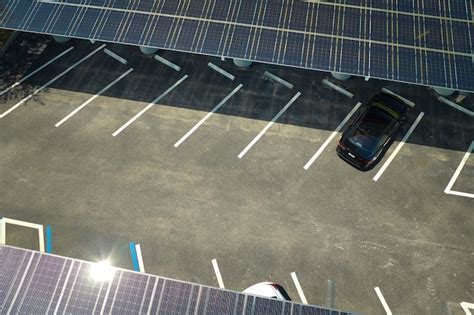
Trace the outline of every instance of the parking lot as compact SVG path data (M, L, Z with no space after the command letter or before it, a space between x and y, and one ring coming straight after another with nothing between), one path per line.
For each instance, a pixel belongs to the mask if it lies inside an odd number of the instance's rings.
M248 69L236 68L230 60L171 52L157 52L181 68L179 72L133 47L74 40L59 45L47 36L20 34L3 58L0 91L64 53L44 68L0 96L0 216L51 225L53 253L93 261L109 257L115 266L131 268L128 244L132 241L141 244L146 272L214 286L218 284L211 261L217 261L226 288L239 291L260 281L274 281L284 286L294 301L301 301L290 273L295 272L309 303L367 314L383 314L383 307L373 288L379 287L394 314L464 314L458 303L474 301L474 218L474 159L467 155L474 140L473 118L437 101L433 92L427 88L358 78L339 83L324 73L255 64ZM415 103L401 132L381 162L372 171L359 172L336 156L337 132L354 111L384 86ZM6 243L28 248L37 248L35 235L24 229L9 227ZM321 84L322 79L329 79L355 94L351 99ZM264 77L265 70L293 84L293 89ZM207 66L210 61L235 76L234 81ZM470 94L461 105L474 110L474 99ZM126 65L104 52L105 48L126 60ZM463 167L452 180L465 155Z

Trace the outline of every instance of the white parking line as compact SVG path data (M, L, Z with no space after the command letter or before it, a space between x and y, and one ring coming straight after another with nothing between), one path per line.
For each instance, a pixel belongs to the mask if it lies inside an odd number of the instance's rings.
M106 46L104 43L103 45L93 51L74 64L58 75L39 88L37 89L31 94L20 101L12 107L0 115L0 119L4 117L20 106L35 95L37 94L50 85L66 74L79 65L88 59Z
M216 275L217 280L220 288L222 289L226 289L225 288L221 274L217 263L216 259L213 259L212 262L213 268Z
M43 69L47 66L60 58L69 52L74 49L74 47L70 47L70 48L58 55L54 58L49 61L30 73L9 87L0 92L0 96L1 96L17 86L29 78Z
M474 310L474 303L462 302L460 304L462 308L466 315L472 315L472 312L469 310Z
M474 141L472 141L467 151L464 155L461 161L452 177L444 191L446 194L450 194L455 195L471 198L474 198L474 194L472 193L468 193L457 191L455 191L451 190L451 189L456 181L461 172L471 153L474 149Z
M145 271L142 254L141 248L140 244L135 244L135 247L137 259L139 267L139 270L141 273L145 273Z
M378 179L379 179L401 149L412 133L419 123L423 117L425 112L421 112L418 116L417 118L403 138L401 142L399 143L394 151L383 165L381 168L373 178L374 181L378 181Z
M387 315L392 315L392 313L386 301L385 300L379 287L375 287L374 289L385 311Z
M174 144L175 149L176 148L180 145L193 133L214 113L222 107L234 94L240 90L243 86L244 85L240 84L231 92L204 117L192 128L179 140Z
M239 159L242 159L245 155L265 133L284 112L300 97L301 93L297 92L293 97L272 119L255 138L250 142L238 156Z
M298 293L303 304L308 304L305 296L300 284L295 272L292 272L291 275L292 278Z
M340 131L347 122L359 108L362 105L359 101L351 111L337 127L333 133L330 136L304 166L305 171L306 170L310 169L309 168L320 155L326 148L333 139Z
M160 100L163 98L173 90L185 80L189 77L186 75L179 80L175 83L163 93L160 95L149 104L141 111L112 134L114 137L121 133L121 132L136 120L148 110L152 107Z
M70 118L95 99L106 91L117 83L123 78L135 69L132 68L117 78L96 94L78 107L60 121L54 125L56 126L54 127L58 127L61 125Z

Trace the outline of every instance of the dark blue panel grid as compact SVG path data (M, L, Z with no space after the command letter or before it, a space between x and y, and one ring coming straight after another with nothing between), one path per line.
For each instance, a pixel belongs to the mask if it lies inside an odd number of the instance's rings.
M164 285L163 293L160 298L161 300L159 311L162 314L186 314L187 306L187 302L191 292L192 285L188 283L184 283L175 281L169 281Z
M224 26L225 25L221 24L214 23L209 25L205 38L200 42L202 43L200 52L207 54L216 54L216 52L220 43L220 38L221 38L224 31Z
M211 19L218 20L225 20L230 13L230 9L232 8L231 2L229 1L216 1L214 5L214 9L210 17Z
M108 15L107 19L104 21L106 21L98 34L99 38L111 40L115 40L116 36L121 25L125 14L124 12L111 11Z
M337 10L335 6L321 6L318 13L317 20L317 24L316 28L318 33L329 34L333 34L333 24L335 27L336 23L334 23L334 21L337 17L336 12L337 14Z
M173 19L169 17L162 16L160 17L156 17L150 22L147 30L146 31L148 35L144 40L145 46L165 47L166 38L171 25L173 21Z
M71 7L63 7L63 11L62 9L60 16L59 14L53 25L52 24L48 31L57 34L65 34L65 33L74 17L80 9L79 8Z
M27 28L32 31L35 32L40 32L44 30L46 22L48 19L50 15L53 8L48 6L42 5L33 13L30 13L27 18L23 20L22 27Z
M474 35L469 29L469 24L462 22L457 22L455 21L451 23L452 35L454 44L454 48L456 52L462 52L470 54L472 53L472 47L474 38L469 37ZM471 22L471 28L474 32L473 24Z
M456 57L457 69L457 80L459 89L466 90L470 90L468 89L472 87L473 83L474 63L472 62L472 58L469 56L458 56Z
M467 1L455 0L447 0L446 3L447 1L446 7L447 5L449 12L450 10L450 16L456 18L461 19L472 22L472 7L470 8L468 3L470 3Z
M419 39L420 38L424 37L426 43L426 47L438 49L446 49L449 47L446 36L445 28L439 19L424 19L425 29L423 33L418 35ZM444 32L444 34L441 33Z
M309 10L310 6L310 4L309 3L301 2L294 2L289 23L289 28L296 30L305 30L306 22L310 20L310 15L311 11Z
M387 77L387 70L388 66L387 59L387 46L382 44L372 44L370 52L370 76L377 77Z
M389 15L386 14L388 13L382 12L372 12L371 19L371 39L374 40L383 42L387 40L387 20L389 19Z
M174 45L174 49L186 51L191 49L191 46L193 42L193 40L196 36L196 32L199 30L197 26L198 26L198 21L190 20L186 20L181 24L181 29L179 33L179 36L177 36Z
M444 55L440 53L434 52L427 52L427 72L426 83L432 85L438 86L442 86L446 81L450 79L448 74L445 71L445 62Z
M27 16L27 13L32 6L30 2L20 1L16 2L11 0L0 12L0 25L5 25L5 27L14 28L20 28L22 24L23 19Z
M143 14L135 14L131 19L130 26L127 31L126 29L122 36L122 41L126 43L135 43L137 38L138 39L143 36L145 29L146 21L148 17L147 15Z
M226 52L224 52L226 55L240 57L246 57L246 52L248 37L250 33L250 28L241 26L236 26L231 35L231 41Z
M359 75L363 75L362 69L360 65L361 51L361 46L360 42L355 41L351 40L345 40L341 42L341 53L343 56L342 60L339 66L338 72L347 73L353 73L354 71Z
M242 1L237 19L240 23L250 24L254 24L252 23L256 17L254 16L258 15L259 11L258 10L259 8L258 3L261 1Z
M413 79L418 77L415 50L401 47L399 49L398 60L398 64L399 72L397 76L399 80L407 82L411 82Z
M361 9L347 8L345 9L344 18L344 24L342 29L342 33L345 37L356 38L360 38L362 26L361 23Z
M440 7L440 2L439 0L423 0L423 2L419 2L423 5L421 5L414 11L421 14L436 16L443 15L444 13L442 12L443 8L443 6ZM443 2L446 0L442 0L444 1L440 1Z
M311 67L313 67L325 70L330 70L330 64L327 62L330 58L331 42L331 38L327 37L317 36L316 35L314 43L314 53L312 54Z
M263 60L267 62L271 62L272 60L274 49L276 38L276 32L277 31L264 29L261 33L258 46L257 55L259 55L259 58L263 58Z
M2 309L6 304L7 299L9 295L12 295L11 290L18 288L18 284L16 285L18 277L24 269L31 255L30 253L26 252L20 252L12 251L8 248L2 251L2 257L4 260L1 265L0 272L0 309Z
M404 15L399 15L397 16L398 34L398 43L402 44L407 45L413 46L415 42L414 23L414 20L412 16Z
M95 9L89 9L85 15L84 15L82 20L80 24L76 24L78 25L74 28L71 28L69 33L71 36L83 38L93 38L94 30L95 32L94 26L96 22L99 18L100 14L104 14L104 11L100 11Z
M114 308L112 309L112 313L133 314L138 314L140 310L142 299L144 295L148 277L147 275L135 273L123 273L120 284L116 292L114 292L115 297Z
M289 65L295 66L299 66L302 58L302 46L304 42L304 35L299 33L289 33L286 39L285 49L282 62Z

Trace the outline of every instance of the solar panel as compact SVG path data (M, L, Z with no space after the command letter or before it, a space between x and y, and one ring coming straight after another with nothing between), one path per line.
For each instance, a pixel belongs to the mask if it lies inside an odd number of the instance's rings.
M181 281L144 274L117 268L112 268L111 276L100 281L90 276L97 264L8 246L0 244L0 313L26 313L33 314L56 313L94 313L135 314L139 313L154 314L297 314L324 314L349 315L349 313L286 301L258 297Z
M474 34L473 9L468 0L426 0L422 1L404 0L393 1L379 0L340 0L305 2L298 0L194 0L190 1L160 0L60 0L35 1L27 0L10 0L0 8L0 27L25 31L121 43L235 58L319 70L339 72L363 76L469 91L474 91L473 38Z

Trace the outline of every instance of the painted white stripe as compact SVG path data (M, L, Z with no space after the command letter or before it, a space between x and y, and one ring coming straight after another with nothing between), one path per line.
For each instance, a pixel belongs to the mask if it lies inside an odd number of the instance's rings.
M381 168L373 178L374 181L378 181L378 180L382 175L387 168L404 145L423 117L425 112L421 112L418 116L417 118L403 138L401 142L399 143L394 151L383 165Z
M294 85L287 81L267 71L264 72L264 77L267 77L272 80L290 89L293 89L294 87Z
M382 294L382 293L379 287L375 287L374 289L385 311L387 315L392 315L392 313L385 299Z
M145 273L144 263L143 260L141 248L140 244L135 244L136 253L137 257L138 264L139 266L139 270L141 273Z
M455 103L441 96L437 96L438 100L443 103L452 107L472 117L474 117L474 112Z
M66 287L68 283L69 279L75 263L75 261L72 261L67 274L63 285L54 311L53 314L56 315L58 311L60 305L65 292Z
M415 103L407 99L384 87L383 89L382 87L382 92L384 92L391 95L396 97L403 101L404 103L413 108L415 107Z
M4 219L0 219L0 244L5 244L6 242L6 221L5 223Z
M333 133L330 136L304 166L305 171L306 170L310 169L309 168L320 155L326 148L333 139L340 131L347 122L354 114L359 108L362 105L359 101L351 111L337 127Z
M445 193L453 195L462 196L460 197L474 198L474 194L473 193L459 192L461 191L448 190L450 191L445 191Z
M117 83L127 75L135 69L132 68L117 78L96 94L78 107L60 121L54 125L56 126L54 127L58 127L60 126L70 118L95 99L113 86Z
M471 309L474 310L474 303L462 302L460 304L466 315L472 315Z
M105 50L104 48L104 53L105 53L115 59L123 64L127 64L127 60L117 54L106 48Z
M13 225L21 226L38 230L39 249L42 253L43 252L45 251L43 226L39 224L32 223L13 219L7 218L2 218L0 221L0 244L5 244L6 240L6 225L7 223Z
M451 190L455 183L462 170L470 155L474 149L474 141L472 141L467 151L464 155L461 161L452 177L444 191L445 193L455 195L472 198L474 198L474 194L456 191Z
M70 48L58 55L54 58L49 61L30 73L9 87L0 92L0 96L1 96L17 86L29 78L43 69L69 52L74 49L74 47L70 47Z
M213 268L216 275L217 280L220 288L222 289L226 289L225 288L221 274L217 263L216 259L213 259L212 262Z
M165 58L155 54L154 59L169 67L178 72L181 70L181 67L166 59Z
M208 64L209 67L217 72L233 81L235 78L235 76L221 68L214 64L210 62Z
M18 288L15 293L13 298L10 303L9 309L7 310L6 314L11 314L12 309L20 291L25 280L27 274L32 262L34 256L34 252L32 252L30 257L29 261L25 270L18 286Z
M273 118L265 127L244 149L238 156L239 159L242 159L245 155L265 133L284 112L300 97L301 93L297 92L293 97Z
M39 88L37 89L31 94L20 101L12 107L0 115L0 119L4 117L20 106L35 95L37 94L66 74L79 65L88 59L107 45L104 44L98 48L84 57L80 60L55 77Z
M243 86L244 85L240 84L231 92L204 117L193 127L180 139L174 144L175 149L176 148L180 145L190 136L208 119L226 103L232 96L240 90Z
M175 83L163 93L154 100L149 104L141 111L112 134L114 137L121 133L121 132L136 120L148 110L152 107L160 100L163 98L185 80L189 77L186 75L179 80Z
M303 304L308 304L307 300L302 289L298 279L295 272L292 272L291 275L292 278L298 293Z
M325 85L332 89L333 89L338 92L350 98L353 98L354 94L350 92L327 80L328 79L323 79L322 82Z

